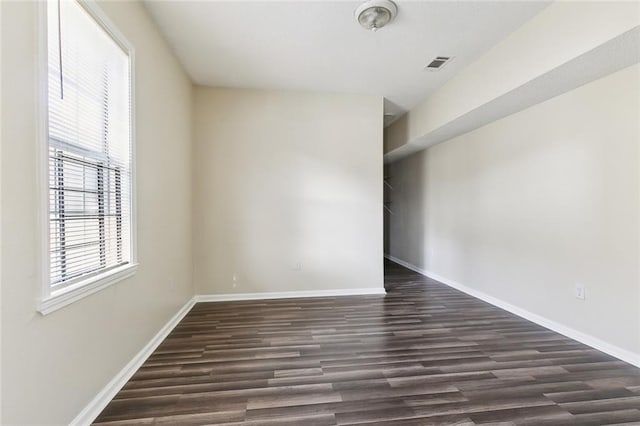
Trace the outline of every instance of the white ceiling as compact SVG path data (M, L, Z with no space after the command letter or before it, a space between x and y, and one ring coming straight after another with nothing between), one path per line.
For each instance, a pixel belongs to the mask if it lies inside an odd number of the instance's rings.
M352 13L361 1L158 1L146 0L146 5L193 81L202 85L248 88L298 90L379 95L385 97L385 111L397 116L413 107L471 62L548 5L548 1L398 1L398 15L392 23L375 33L360 28ZM424 71L423 67L436 56L455 56L454 60L437 72Z

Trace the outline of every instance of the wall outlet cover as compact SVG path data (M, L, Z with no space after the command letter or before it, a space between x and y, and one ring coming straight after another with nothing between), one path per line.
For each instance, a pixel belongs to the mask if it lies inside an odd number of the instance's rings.
M580 300L585 300L586 296L585 291L585 286L582 284L576 284L575 287L575 297Z

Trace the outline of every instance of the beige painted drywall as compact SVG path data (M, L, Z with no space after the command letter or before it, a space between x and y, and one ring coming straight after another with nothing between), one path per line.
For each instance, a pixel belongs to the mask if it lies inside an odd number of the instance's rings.
M395 122L385 130L385 154L439 128L473 110L517 88L640 25L640 3L631 1L557 1L547 7L450 80L432 95Z
M528 109L413 155L390 165L394 216L390 216L390 254L411 264L602 340L625 350L640 354L640 273L638 265L640 237L640 128L640 66L635 65ZM586 301L580 301L573 296L576 282L586 285Z
M380 97L195 87L194 208L194 277L197 293L208 294L374 288L383 288L382 253L382 133L383 103ZM302 264L301 270L294 270L297 262Z
M191 127L192 85L167 47L141 4L137 2L100 2L104 12L136 48L136 71L135 82L137 206L139 268L135 276L45 316L36 313L40 274L38 220L37 173L36 70L37 5L30 2L2 2L2 162L1 166L2 230L2 399L2 424L67 424L132 358L193 294L191 275Z

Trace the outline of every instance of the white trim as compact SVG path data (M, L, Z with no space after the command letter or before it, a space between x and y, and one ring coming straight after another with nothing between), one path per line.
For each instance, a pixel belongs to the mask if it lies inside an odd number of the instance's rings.
M45 298L49 296L50 291L49 262L49 199L48 176L49 172L48 155L48 35L47 12L47 2L38 2L38 46L37 59L38 69L36 73L36 93L37 119L36 150L38 157L36 176L37 193L39 197L39 210L37 227L40 238L40 245L38 253L40 257L38 275L40 286L40 290L38 294L38 305Z
M69 424L74 425L82 426L91 424L108 404L139 368L191 309L195 304L195 297L188 301L133 358L88 404Z
M47 298L43 299L39 302L38 311L41 315L46 315L105 288L129 277L135 274L137 270L138 264L127 264L91 278L80 282L74 285L61 289L58 293L54 292Z
M483 301L512 313L518 316L570 338L599 350L614 357L629 363L640 368L640 354L624 349L595 337L559 323L511 304L495 297L439 275L423 269L390 255L385 254L386 258L413 271L440 282L448 286L463 292Z
M230 301L253 300L281 299L294 298L332 297L337 296L370 295L386 295L385 288L374 288L335 289L329 290L307 291L272 292L256 293L220 294L195 295L196 302L219 302Z
M36 87L38 123L36 149L38 155L37 190L40 200L37 228L40 232L39 269L38 273L40 285L40 291L38 295L38 312L45 315L133 275L136 271L138 263L137 248L136 158L135 107L135 48L112 22L94 0L77 0L77 2L129 57L130 139L131 156L130 161L130 206L129 210L130 220L130 241L131 263L117 268L65 288L57 294L51 291L49 272L50 268L49 249L49 187L48 94L48 44L47 21L47 2L40 2L38 9L37 48L38 52L38 70L36 74Z
M99 5L97 1L93 0L76 0L79 5L93 18L123 51L129 55L134 51L134 47L118 28L104 12Z

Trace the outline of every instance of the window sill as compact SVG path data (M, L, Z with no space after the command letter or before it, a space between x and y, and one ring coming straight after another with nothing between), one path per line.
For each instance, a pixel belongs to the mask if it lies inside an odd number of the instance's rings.
M80 282L69 287L57 291L45 299L41 300L37 311L44 316L72 303L90 295L116 283L135 274L138 264L134 263L123 266Z

